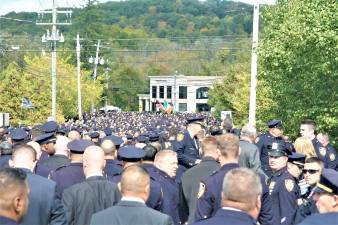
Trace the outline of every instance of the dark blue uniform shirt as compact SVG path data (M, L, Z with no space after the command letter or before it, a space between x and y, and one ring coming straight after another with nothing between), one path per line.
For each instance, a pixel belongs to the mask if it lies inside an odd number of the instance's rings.
M85 176L83 170L83 164L80 162L71 162L70 164L64 167L61 167L56 170L51 172L49 177L57 183L57 190L61 195L65 189L75 184L83 182L85 180Z
M106 159L106 165L104 170L105 174L109 177L112 177L122 172L122 168L119 164L118 166L118 162L115 160L110 159Z
M200 183L200 190L199 190L197 203L195 215L195 221L197 221L208 218L212 217L221 206L221 198L222 186L225 174L232 169L240 167L235 163L230 163L222 166L219 170L215 171L212 175L208 176L204 181Z
M199 143L197 138L191 138L191 137L188 131L183 132L183 140L177 140L177 142L174 146L178 156L178 161L180 165L182 165L187 168L194 166L197 159L200 159L199 150Z
M12 155L1 155L0 158L0 169L6 168L10 168L9 167L8 161L11 159Z
M179 199L179 187L174 178L169 177L166 173L160 170L157 170L155 180L160 183L163 193L163 201L162 212L172 217L173 220L175 224L180 224L179 211L178 213Z
M337 225L338 223L338 212L333 212L329 213L324 213L320 214L320 213L312 215L305 219L300 225Z
M268 183L272 206L274 225L292 225L294 220L295 215L297 208L297 199L300 198L300 191L295 178L288 172L286 166L280 170L274 173L273 174Z

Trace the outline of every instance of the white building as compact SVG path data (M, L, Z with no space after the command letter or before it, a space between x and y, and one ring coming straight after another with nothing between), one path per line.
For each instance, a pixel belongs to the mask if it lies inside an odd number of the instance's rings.
M210 111L210 107L207 103L208 99L208 92L214 83L222 82L222 77L212 76L194 76L175 75L171 76L149 76L150 80L150 87L149 94L139 94L139 111L149 111L156 112L156 103L157 101L161 103L166 102L173 103L175 111L186 112L193 112Z

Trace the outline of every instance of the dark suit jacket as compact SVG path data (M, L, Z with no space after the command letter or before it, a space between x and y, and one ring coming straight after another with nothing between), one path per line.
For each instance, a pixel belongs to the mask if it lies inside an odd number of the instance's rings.
M244 212L240 211L236 211L225 209L219 209L214 216L208 219L204 220L191 224L192 225L256 225L256 223L255 219L248 214Z
M90 223L91 216L95 213L110 207L118 203L120 199L120 194L116 190L117 186L108 181L105 177L101 176L92 176L85 180L84 182L76 184L66 189L65 190L62 195L62 201L66 210L67 218L69 225L86 225Z
M103 211L94 214L91 220L91 225L110 225L114 224L115 225L173 225L173 221L169 216L147 207L145 204L139 202L131 201L120 201L117 205L109 208Z
M27 174L27 178L30 190L29 197L29 206L28 211L26 215L23 219L20 224L27 225L63 225L67 224L64 209L62 205L59 197L56 193L56 183L52 181L38 175L34 174L27 169L22 168Z

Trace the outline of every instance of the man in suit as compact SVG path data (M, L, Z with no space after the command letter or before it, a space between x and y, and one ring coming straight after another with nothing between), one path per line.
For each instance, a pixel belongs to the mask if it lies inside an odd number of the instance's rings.
M11 167L20 168L25 171L27 175L30 192L29 197L29 206L28 211L26 215L22 220L21 224L28 225L36 224L43 225L62 225L67 224L64 209L62 205L59 197L56 191L56 183L46 178L40 176L33 173L37 160L35 150L31 146L27 145L22 145L16 147L13 152L12 158L9 162Z
M231 170L225 175L223 183L222 192L222 208L218 209L218 210L214 216L208 219L195 223L193 225L215 225L213 224L222 225L256 225L256 220L259 214L261 206L261 200L262 188L260 178L247 168L237 168L232 170Z
M0 224L5 225L17 225L21 221L23 217L27 212L29 199L28 194L29 196L29 189L27 181L27 176L25 172L19 169L9 168L4 169L0 170Z
M240 150L239 161L239 165L253 170L255 172L259 172L263 173L263 171L261 171L261 165L258 147L254 144L254 142L257 136L257 132L255 127L249 124L248 124L244 126L243 126L241 130L240 142L239 143L241 151Z
M86 225L90 223L91 216L95 213L114 205L120 200L120 193L116 190L117 186L108 181L103 175L103 172L105 165L104 153L101 147L97 146L89 146L85 151L83 157L83 168L86 179L84 182L72 186L64 190L62 197L62 201L66 210L67 220L70 225Z
M149 195L150 189L150 179L148 174L145 169L137 165L132 165L126 168L122 174L121 182L119 188L121 189L122 197L121 201L117 205L97 213L93 215L91 221L90 225L136 225L134 224L143 225L173 225L172 219L168 216L152 209L147 207L145 203Z
M181 221L187 221L185 217L189 216L188 223L192 223L194 220L194 216L196 208L197 197L199 188L199 184L208 176L220 168L220 164L217 161L219 157L219 153L217 150L217 142L216 137L211 136L205 138L202 142L202 151L203 157L201 163L187 170L183 175L181 180L180 191L180 205Z

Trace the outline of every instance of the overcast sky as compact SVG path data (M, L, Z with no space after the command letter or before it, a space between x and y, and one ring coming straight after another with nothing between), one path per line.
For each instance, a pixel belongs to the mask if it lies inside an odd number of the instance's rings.
M0 15L3 15L9 12L15 11L16 12L23 12L21 11L30 12L35 12L39 10L48 9L52 8L52 0L0 0ZM56 0L57 4L57 6L62 7L71 7L69 8L83 6L88 1L86 0ZM110 0L108 0L99 0L99 2L106 2Z

